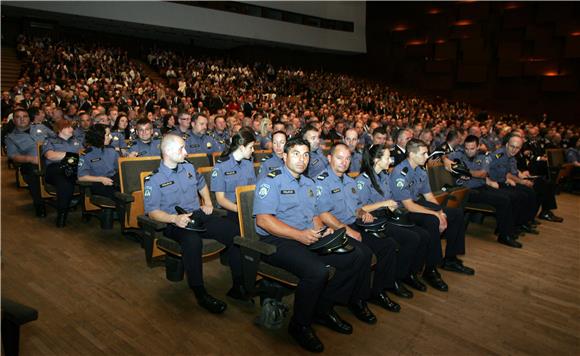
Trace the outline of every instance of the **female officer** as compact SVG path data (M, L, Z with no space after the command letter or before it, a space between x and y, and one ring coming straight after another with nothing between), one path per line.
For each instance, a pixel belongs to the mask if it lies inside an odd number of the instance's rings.
M57 133L57 137L48 139L42 147L42 155L45 161L46 169L45 178L48 183L56 186L57 208L57 214L56 227L64 227L66 223L67 213L73 197L75 182L77 178L76 172L70 170L66 170L61 166L61 162L67 155L71 157L71 161L76 163L76 159L72 157L78 154L82 146L79 140L73 136L74 131L71 121L63 119L55 123L55 130Z
M237 232L239 235L238 209L235 192L237 186L256 184L256 176L251 158L254 151L254 144L256 139L251 130L244 128L232 137L230 145L224 150L214 166L211 177L211 191L215 192L217 203L223 208L227 210L227 218L233 221L238 229Z
M96 195L105 196L112 199L116 190L116 185L115 183L118 179L117 171L119 154L110 144L112 140L112 136L109 128L102 124L96 124L90 128L86 136L86 142L89 147L85 151L79 160L78 171L78 180L84 182L92 182L91 192Z
M260 168L258 176L258 180L265 177L269 173L273 170L284 166L283 156L284 150L284 146L287 140L287 136L285 132L281 131L276 131L272 136L272 145L273 153L263 158Z
M387 170L390 164L390 152L382 145L375 145L364 149L361 169L361 173L356 179L357 188L364 210L371 212L381 208L396 209L398 205L391 197L391 192ZM402 246L406 245L417 246L413 248L401 248L399 257L397 261L396 276L397 281L391 292L401 297L411 298L413 294L402 285L401 280L418 290L425 291L426 287L415 274L422 269L425 259L429 235L427 231L419 227L404 227L393 225L388 225L387 230L389 236L393 238Z
M126 113L119 113L111 131L111 141L110 145L118 152L124 156L127 148L126 140L131 140L131 132L128 119Z

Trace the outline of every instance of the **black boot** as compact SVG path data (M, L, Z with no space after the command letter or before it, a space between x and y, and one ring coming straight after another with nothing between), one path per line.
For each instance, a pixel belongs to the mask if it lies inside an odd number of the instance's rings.
M37 204L39 205L35 205L35 213L37 217L46 217L46 210L44 204Z
M58 212L57 218L56 221L56 227L61 228L66 226L67 212Z

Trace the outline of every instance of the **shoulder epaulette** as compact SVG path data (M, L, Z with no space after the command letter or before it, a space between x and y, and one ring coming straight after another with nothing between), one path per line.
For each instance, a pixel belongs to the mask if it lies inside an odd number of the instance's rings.
M366 178L370 178L366 172L362 173L362 176Z
M408 167L404 167L403 169L402 167L401 174L401 175L406 176L408 172Z
M262 157L261 161L263 162L273 157L273 153L267 155L263 157Z
M273 178L274 178L279 175L282 174L282 170L281 169L278 169L274 170L267 174L268 177Z
M216 160L216 163L222 163L228 161L230 159L230 155L224 157L223 156L219 156Z
M83 155L85 155L91 152L93 148L94 147L90 147L86 148L82 154Z
M503 155L503 153L499 152L501 153L496 153L495 156L496 159L498 159L502 157Z
M329 175L329 173L327 172L322 172L321 174L317 176L317 179L321 181L322 181L328 177Z
M154 140L159 140L162 139L158 136L155 136L151 139Z
M150 180L152 176L154 176L157 172L158 174L158 169L156 169L149 174L149 175L144 178L144 181L146 181Z

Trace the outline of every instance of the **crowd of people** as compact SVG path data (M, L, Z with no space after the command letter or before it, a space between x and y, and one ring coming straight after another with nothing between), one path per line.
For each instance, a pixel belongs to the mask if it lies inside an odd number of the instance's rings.
M411 299L414 291L426 292L428 287L444 292L450 290L438 268L471 276L476 273L458 257L465 253L465 233L462 209L441 207L431 190L425 162L438 151L445 168L455 176L457 185L470 188L470 202L491 204L496 210L498 243L521 249L520 235L537 233L538 218L550 222L563 222L554 212L557 208L554 183L549 179L545 149L565 148L568 162L580 167L580 129L547 119L525 120L514 115L490 115L463 104L403 95L383 84L346 75L256 63L249 65L231 60L188 56L165 50L152 49L145 59L167 82L153 82L123 49L20 35L16 52L24 62L21 78L11 91L2 93L3 142L9 159L18 164L30 190L37 217L46 216L35 168L43 159L46 181L57 188L57 227L65 227L77 180L91 183L95 193L112 198L118 184L117 160L121 157L162 156L160 167L144 183L145 212L152 219L169 224L164 234L182 245L187 280L201 306L213 313L223 313L228 305L204 289L201 258L201 238L217 238L225 245L234 283L227 296L243 300L249 299L243 287L240 253L232 238L239 233L236 186L256 184L254 207L257 231L263 241L277 246L277 252L265 258L268 262L288 270L300 277L289 332L303 348L319 353L324 348L310 324L319 323L343 334L352 334L352 326L341 318L333 308L335 304L346 304L360 321L373 325L378 320L366 303L371 302L394 313L402 309L388 294ZM222 152L207 183L185 159L186 154ZM348 236L348 253L317 254L307 247L340 231ZM397 214L407 222L373 231L372 223L384 215ZM254 149L273 150L262 162L257 176L251 161ZM215 192L218 206L228 212L224 218L214 215L209 192ZM203 233L186 228L195 219L207 227ZM369 268L373 254L377 258L373 280ZM448 240L443 252L440 241L442 235ZM336 267L330 282L328 266ZM36 143L44 142L39 157ZM186 210L176 214L176 205Z

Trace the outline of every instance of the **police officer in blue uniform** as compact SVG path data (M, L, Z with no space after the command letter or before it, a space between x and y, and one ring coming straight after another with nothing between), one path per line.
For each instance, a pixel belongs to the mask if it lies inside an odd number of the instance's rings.
M499 184L488 177L488 166L491 159L490 155L478 152L479 140L475 135L470 135L466 137L464 144L464 149L452 152L447 156L443 158L446 166L450 171L455 160L462 162L470 171L471 177L462 177L467 179L458 178L457 183L470 189L468 202L489 204L496 209L496 214L498 237L498 242L514 248L521 248L522 244L516 240L518 236L515 227L514 211L515 207L512 203L508 195L504 194L499 188Z
M84 146L85 138L86 133L92 125L92 120L89 114L89 113L82 111L83 112L79 112L79 118L78 125L75 129L74 131L74 135L80 143Z
M176 135L182 138L186 143L186 147L189 155L189 148L187 147L187 143L189 139L193 134L191 128L191 115L186 112L180 112L177 117L178 117L178 121L176 125L173 130L169 131L168 134Z
M533 221L539 209L539 205L537 201L537 197L533 189L533 183L527 179L522 179L518 176L517 163L515 157L521 148L523 143L522 138L516 135L509 137L505 146L497 150L490 155L488 167L488 174L490 179L498 183L502 193L508 195L513 204L516 208L518 215L515 219L519 232L535 234L539 233L534 227Z
M224 146L230 140L230 136L229 131L228 131L226 122L223 116L216 116L214 120L214 129L211 134L214 139L219 143Z
M206 117L198 113L192 118L192 125L191 136L187 139L186 143L188 146L188 154L201 153L210 153L223 151L224 145L217 142L214 138L207 134L207 125L208 121Z
M36 173L38 161L37 143L45 141L49 137L54 136L54 133L48 128L41 124L31 125L29 115L27 111L21 108L16 108L13 113L13 121L15 126L12 132L7 135L5 140L8 157L15 162L20 164L20 171L28 187L33 200L36 216L42 217L46 216L45 206L41 198L40 185L39 177Z
M344 139L344 143L347 145L351 152L351 160L349 170L349 172L360 172L362 161L362 153L357 148L357 146L359 141L357 131L354 129L348 129L345 133Z
M75 184L77 178L76 174L68 175L61 165L61 161L67 156L67 153L78 154L82 147L81 143L77 138L73 137L74 130L70 121L63 119L54 124L58 135L54 138L50 138L46 140L42 148L42 154L45 161L46 168L45 177L46 181L56 187L57 205L57 214L56 227L65 227L69 207L72 201Z
M313 352L322 352L324 348L311 326L312 322L323 324L338 332L346 334L352 333L352 326L340 318L333 307L335 303L348 303L358 318L372 324L377 320L364 301L369 288L369 275L370 257L360 248L355 248L351 253L322 255L309 250L307 246L314 243L324 236L332 232L330 228L322 233L323 224L319 217L316 201L316 186L313 180L303 175L309 163L310 148L308 141L297 136L286 143L284 151L285 166L271 172L264 178L258 181L255 193L253 213L256 217L256 231L261 236L261 240L276 246L278 250L272 255L262 257L269 263L285 269L298 276L300 280L295 292L294 303L294 313L289 324L289 333L302 347ZM337 269L332 279L328 280L329 264Z
M285 132L281 131L273 132L272 139L272 144L273 152L270 154L262 158L262 161L259 169L258 176L258 180L263 178L269 173L274 170L283 166L284 165L283 156L284 150L284 146L287 140L287 136Z
M149 119L144 118L139 120L136 125L137 133L138 138L134 141L133 141L128 149L128 157L141 157L160 156L160 146L161 140L158 138L152 138L153 128L151 123Z
M227 307L226 303L209 295L204 286L202 268L202 239L210 238L218 240L226 246L225 250L232 274L233 286L227 294L230 298L246 300L246 295L243 289L243 284L239 248L233 244L235 225L230 221L212 214L213 208L210 198L210 194L203 176L197 174L194 166L184 160L186 156L185 143L181 137L174 135L166 135L161 142L162 161L158 169L146 178L144 186L144 204L145 212L151 219L168 224L163 235L175 240L181 245L186 274L189 287L193 290L199 305L212 313L223 313ZM207 232L196 232L184 228L191 222L192 218L202 223ZM176 205L188 212L184 214L176 214ZM204 201L202 206L198 197L198 191Z
M345 226L348 236L363 244L357 244L357 248L364 249L368 255L374 253L377 258L377 262L369 300L392 312L400 312L400 305L391 300L385 290L394 287L399 244L391 238L383 235L379 238L373 234L366 232L355 224L357 218L366 223L372 222L375 218L363 209L359 198L355 180L344 173L349 169L351 155L350 150L346 144L340 143L333 146L328 157L330 165L329 169L325 170L316 178L318 202L321 221L335 230ZM407 250L410 246L406 245L400 248Z
M427 174L424 167L428 154L428 148L422 140L412 139L407 144L405 150L408 158L398 165L391 174L391 185L393 189L393 198L410 212L409 216L414 223L428 230L430 234L439 236L443 231L447 241L445 256L443 260L440 244L437 254L428 259L422 276L424 280L434 288L443 291L447 291L448 287L436 269L436 265L441 262L441 268L469 275L474 275L474 270L464 265L457 255L464 254L465 250L465 237L463 213L458 209L439 206L431 191Z
M313 179L322 171L328 168L329 164L327 158L322 151L320 147L320 133L317 127L311 124L307 124L301 132L301 137L309 142L310 148L311 149L308 168L305 174L309 177Z
M432 236L424 229L418 226L405 227L389 224L386 234L396 240L400 246L405 247L400 249L397 260L397 268L395 285L387 290L401 297L409 298L413 296L412 292L405 288L402 281L419 291L426 291L427 287L420 280L416 273L422 272L426 259L426 253L431 254L430 260L437 259L437 253L440 249L440 239L438 235ZM391 162L390 151L382 145L374 145L363 150L363 161L361 173L356 179L356 184L360 201L366 211L372 212L378 209L396 209L398 204L392 197L392 191L390 183L390 178L387 171Z
M217 203L227 211L227 218L231 220L236 226L236 235L240 235L238 215L238 208L236 196L236 186L252 185L256 183L256 177L252 160L252 155L254 150L255 137L251 129L245 128L234 135L231 139L231 143L217 160L211 175L211 191L215 192Z
M92 182L91 192L92 194L104 196L113 199L115 191L118 190L119 183L118 178L118 163L119 153L110 145L112 138L109 128L102 124L96 124L90 128L86 136L86 141L87 147L79 159L78 166L78 180L84 182Z

